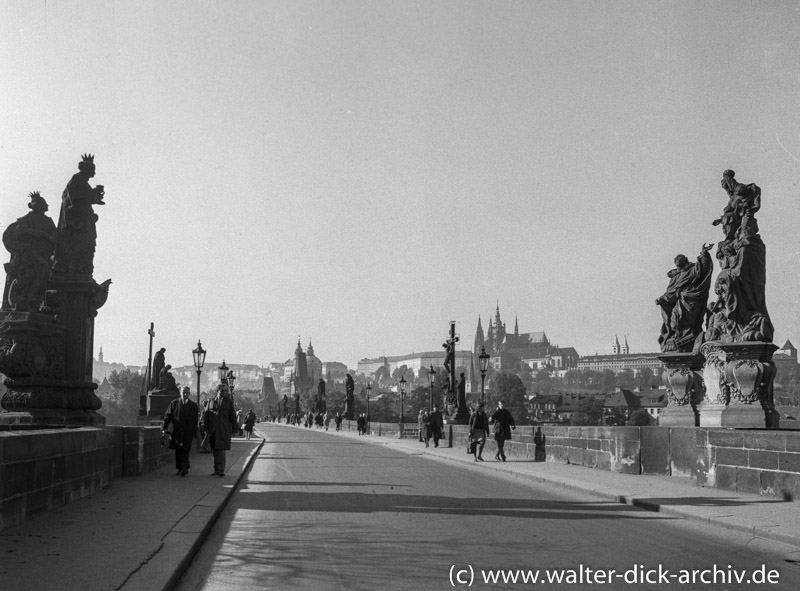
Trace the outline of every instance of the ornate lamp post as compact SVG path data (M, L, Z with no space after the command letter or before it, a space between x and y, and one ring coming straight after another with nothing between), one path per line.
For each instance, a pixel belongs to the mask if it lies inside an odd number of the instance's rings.
M227 380L229 368L226 365L223 359L222 365L218 367L218 378L219 382L227 385Z
M488 363L491 356L485 352L485 347L482 347L481 355L480 353L479 358L481 377L481 393L480 402L485 404L485 391L484 387L485 383L485 375L488 368Z
M367 416L367 433L370 434L370 416L369 405L371 393L372 388L369 382L367 382L366 389Z
M197 400L198 412L202 412L200 404L200 379L207 351L202 348L200 340L198 340L197 348L192 351L194 364L197 375ZM199 450L200 442L198 437L197 442L198 451Z
M400 398L401 403L400 422L402 424L404 424L404 402L406 382L403 376L401 374L401 378L399 382Z
M429 406L429 413L433 412L432 411L433 401L433 390L435 383L436 376L436 372L431 364L428 372L427 372L429 380L430 387Z
M232 401L233 401L235 381L236 381L236 377L233 370L229 370L227 374L226 382L230 391Z

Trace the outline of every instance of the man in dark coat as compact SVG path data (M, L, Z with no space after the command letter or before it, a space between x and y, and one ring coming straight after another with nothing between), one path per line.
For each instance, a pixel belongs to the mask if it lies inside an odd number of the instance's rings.
M217 387L217 395L212 401L209 408L209 417L207 422L211 436L211 445L214 462L214 471L212 475L224 476L226 467L226 451L231 449L231 441L233 433L238 433L239 429L233 402L227 386L220 383Z
M495 425L494 432L498 451L495 456L498 461L506 461L506 457L504 453L504 442L511 439L511 430L516 428L514 420L510 412L504 406L504 401L498 402L498 408L491 417L490 422Z
M429 429L428 433L434 440L434 446L439 447L439 440L441 439L443 432L443 419L441 411L438 409L438 405L433 405L433 409L429 416Z
M171 402L165 414L162 429L163 434L171 430L169 447L175 450L175 456L177 475L186 476L190 467L189 456L193 441L197 434L198 418L198 405L190 399L190 388L186 386L182 389L180 397Z

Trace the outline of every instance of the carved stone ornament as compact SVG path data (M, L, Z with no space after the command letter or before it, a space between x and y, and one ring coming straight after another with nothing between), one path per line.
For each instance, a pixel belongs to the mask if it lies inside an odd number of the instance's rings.
M664 380L668 387L667 391L670 403L680 406L688 405L692 403L692 395L694 391L694 384L695 380L694 373L691 369L685 367L668 369L664 373Z
M726 379L726 375L725 366L727 359L725 352L713 343L705 343L701 350L706 359L706 362L703 369L703 380L706 390L706 404L724 405L727 406L730 401L730 385Z

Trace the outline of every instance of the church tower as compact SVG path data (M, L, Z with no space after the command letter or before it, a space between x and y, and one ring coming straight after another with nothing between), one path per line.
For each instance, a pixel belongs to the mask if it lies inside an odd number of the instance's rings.
M476 355L480 354L481 348L485 346L485 342L484 335L482 327L480 315L479 316L478 323L475 336L473 352Z
M519 337L518 317L519 316L515 315L515 322L514 335L515 337Z
M299 338L295 352L293 373L297 382L306 382L309 380L306 355L303 351Z
M630 353L629 348L629 346L627 340L627 335L625 335L624 340L624 344L622 349L622 353L623 355L627 355Z
M621 353L621 349L619 341L617 335L615 335L614 343L613 343L612 347L613 355L618 355Z

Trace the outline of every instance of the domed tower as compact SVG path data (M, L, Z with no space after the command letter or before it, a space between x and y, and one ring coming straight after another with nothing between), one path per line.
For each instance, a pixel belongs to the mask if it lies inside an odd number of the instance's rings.
M306 352L308 377L312 384L317 383L322 377L322 363L320 359L315 356L313 347L310 340L309 345Z

